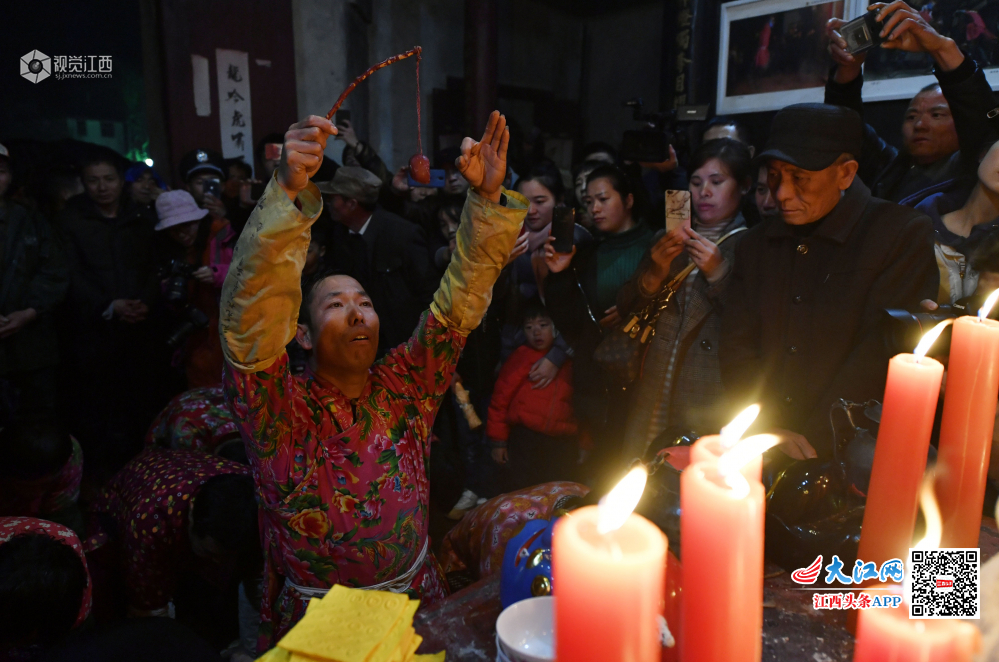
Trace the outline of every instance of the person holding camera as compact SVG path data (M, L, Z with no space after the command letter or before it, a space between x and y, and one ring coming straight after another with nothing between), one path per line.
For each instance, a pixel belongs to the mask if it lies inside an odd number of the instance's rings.
M925 87L911 100L902 123L903 145L901 150L885 143L870 125L865 126L864 146L859 158L859 175L877 197L908 205L905 200L932 186L960 176L974 177L982 149L996 138L985 114L995 105L991 88L980 65L961 51L953 39L941 35L924 16L901 0L871 4L880 33L881 48L930 54L934 61L934 72L938 82ZM835 65L826 85L824 103L848 107L863 115L862 89L863 83L862 67L867 51L850 53L851 48L841 32L846 22L834 17L826 25L830 53Z
M723 387L734 412L756 401L763 409L756 427L783 436L785 453L797 459L831 454L830 405L842 398L856 402L882 398L889 358L883 338L881 321L885 308L917 309L921 301L935 297L939 278L934 256L931 220L914 210L875 198L857 175L857 156L863 148L864 128L860 116L850 109L822 104L797 104L780 110L773 120L769 139L760 157L767 165L769 186L780 208L780 217L768 219L744 233L737 247L722 319L719 356Z
M624 319L640 313L662 293L666 285L691 265L694 269L675 287L676 295L655 321L655 334L650 341L640 377L635 384L632 406L624 436L624 460L642 459L652 441L666 429L713 434L729 421L732 412L724 404L718 361L720 319L736 247L747 226L742 210L744 197L751 185L751 152L745 144L727 137L706 141L692 154L689 186L693 211L692 222L669 232L661 230L632 277L617 294L617 307Z
M588 176L586 191L588 205L597 231L601 233L594 241L573 247L569 253L556 253L550 237L545 246L545 261L549 273L543 284L546 304L553 320L574 351L574 402L581 433L593 439L593 447L587 469L607 474L611 464L620 454L628 404L625 392L615 386L594 357L594 353L607 333L615 332L623 323L616 304L617 293L631 277L653 240L653 232L635 213L636 188L633 181L616 166L605 164L594 169Z
M190 193L184 190L162 193L155 202L159 221L154 229L163 235L161 269L163 295L174 321L168 332L167 345L176 352L174 363L183 367L189 389L219 384L221 380L223 356L218 335L218 304L222 286L232 258L234 234L228 222L199 207Z

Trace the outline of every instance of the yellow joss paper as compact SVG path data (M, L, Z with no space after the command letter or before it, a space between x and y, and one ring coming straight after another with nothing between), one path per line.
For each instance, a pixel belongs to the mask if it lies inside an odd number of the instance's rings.
M319 598L314 597L309 599L309 602L307 603L306 610L307 613L313 609L318 607L321 601Z
M443 651L433 654L415 655L412 659L417 661L428 662L445 662L445 653L446 652Z
M308 611L302 619L279 643L279 647L305 656L338 662L374 662L371 656L388 637L396 635L396 643L402 637L395 634L401 624L403 634L412 621L412 614L408 622L402 623L402 617L409 608L410 601L406 595L346 588L336 584L317 606ZM391 653L389 648L381 659L386 661Z
M419 601L413 600L408 602L402 614L391 630L367 658L367 662L404 662L404 657L395 655L397 650L404 646L407 650L412 636L406 637L411 632L416 633L411 626L416 611L419 605Z
M257 658L256 662L292 662L292 653L279 647L276 647L271 649L258 658Z

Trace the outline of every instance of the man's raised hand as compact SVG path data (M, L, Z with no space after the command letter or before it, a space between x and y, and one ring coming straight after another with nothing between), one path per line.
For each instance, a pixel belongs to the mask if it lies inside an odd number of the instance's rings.
M942 71L951 71L963 62L964 56L953 40L938 33L934 27L916 10L902 0L897 0L889 3L877 2L870 5L868 9L878 11L877 20L883 24L881 35L886 41L880 46L885 49L892 49L913 52L925 52L930 54Z
M337 129L330 121L322 117L312 115L292 125L286 133L276 181L293 202L299 193L307 187L309 178L317 172L322 162L324 149L329 136L337 134Z
M456 161L456 166L463 176L480 195L494 202L500 201L500 191L506 175L509 134L504 116L497 111L493 111L481 140L477 142L468 137L464 138L461 147L461 154Z

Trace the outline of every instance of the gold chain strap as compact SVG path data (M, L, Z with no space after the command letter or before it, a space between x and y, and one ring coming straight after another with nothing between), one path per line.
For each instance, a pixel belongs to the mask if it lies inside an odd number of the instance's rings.
M655 327L659 317L666 308L680 285L689 274L697 267L692 261L663 287L640 312L632 316L621 330L632 338L640 338L640 342L645 345L655 334ZM744 226L733 230L719 239L716 245L720 244L732 236L747 229Z

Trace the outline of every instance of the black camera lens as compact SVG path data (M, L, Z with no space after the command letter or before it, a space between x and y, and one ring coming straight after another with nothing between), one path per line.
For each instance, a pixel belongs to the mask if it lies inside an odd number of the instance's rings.
M883 335L886 348L891 356L901 353L911 353L916 347L923 335L943 320L955 318L960 314L950 306L941 306L937 310L912 312L904 309L888 309L884 311ZM950 340L950 332L948 328L933 345L928 353L929 357L945 356L949 354Z

